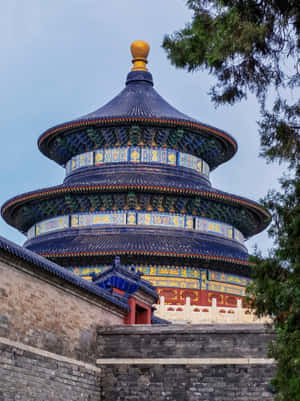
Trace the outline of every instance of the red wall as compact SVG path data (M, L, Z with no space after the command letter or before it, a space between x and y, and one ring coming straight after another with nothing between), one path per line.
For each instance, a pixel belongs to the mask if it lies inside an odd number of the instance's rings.
M164 296L166 304L180 305L184 305L186 302L186 298L190 297L192 305L205 306L210 306L212 303L212 298L217 298L217 306L229 306L233 307L237 306L237 300L243 299L243 297L236 295L210 291L206 290L183 289L175 288L166 288L158 287L157 290L160 296Z

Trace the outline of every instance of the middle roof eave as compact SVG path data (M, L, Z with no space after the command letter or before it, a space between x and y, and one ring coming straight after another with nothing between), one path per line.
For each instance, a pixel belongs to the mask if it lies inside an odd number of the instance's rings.
M56 196L73 193L73 194L103 192L107 191L112 192L128 191L129 190L157 192L184 195L200 196L205 198L243 207L249 210L256 215L259 222L257 230L249 235L250 236L259 232L266 228L269 223L271 218L270 214L257 203L248 199L234 195L208 187L202 190L200 189L188 189L182 188L147 185L90 185L86 184L82 185L78 184L74 185L63 184L58 186L46 188L42 190L33 191L20 195L9 200L2 206L1 213L2 217L10 224L21 230L23 229L15 225L12 217L16 210L18 208L33 201L43 199L48 199Z

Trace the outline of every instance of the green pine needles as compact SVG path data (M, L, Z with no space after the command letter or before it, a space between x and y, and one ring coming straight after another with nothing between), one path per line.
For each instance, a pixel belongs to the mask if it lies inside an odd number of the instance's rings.
M282 192L269 191L263 202L274 217L268 233L273 237L275 245L268 258L263 258L258 254L252 258L257 263L253 273L254 281L247 291L258 316L271 315L274 319L274 326L277 333L277 339L270 349L270 356L276 359L278 368L273 383L277 401L300 401L300 102L296 92L300 83L300 0L188 0L187 5L193 12L192 20L182 29L165 37L162 44L172 64L189 71L206 70L216 78L216 84L211 87L210 92L211 99L216 105L233 104L247 97L250 92L257 97L261 108L261 117L259 124L261 143L261 155L269 162L287 162L289 169L289 176L281 180Z

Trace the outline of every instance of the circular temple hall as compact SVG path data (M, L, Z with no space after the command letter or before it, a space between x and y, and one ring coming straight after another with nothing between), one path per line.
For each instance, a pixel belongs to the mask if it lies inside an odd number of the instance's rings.
M122 264L131 271L141 272L156 288L160 298L156 307L158 316L173 321L203 322L222 321L247 322L249 312L241 306L246 287L252 275L245 240L265 229L270 221L270 215L264 208L254 201L213 188L209 173L233 157L237 150L237 143L228 133L191 118L174 108L155 91L151 74L146 68L149 45L141 40L131 45L133 67L127 76L124 89L113 99L95 111L79 118L50 128L38 138L39 151L65 169L66 174L63 184L19 195L7 201L2 208L2 215L6 222L28 236L24 247L53 261L87 280L92 280L95 274L104 272L118 255Z

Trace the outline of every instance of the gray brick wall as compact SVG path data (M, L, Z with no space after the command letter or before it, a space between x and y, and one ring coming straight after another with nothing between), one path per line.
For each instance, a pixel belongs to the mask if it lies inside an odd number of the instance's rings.
M266 360L267 354L267 344L273 337L273 333L262 326L254 325L209 325L195 326L183 325L161 326L114 326L97 328L95 351L90 363L46 351L7 339L0 338L0 401L225 401L272 401L274 396L268 391L268 386L275 370L275 365ZM114 362L105 363L105 358L115 358ZM7 321L3 318L0 323L5 328Z
M161 365L125 365L121 366L106 366L101 375L101 401L269 401L273 400L272 394L266 390L273 373L273 367L260 365L242 366L235 365L227 366L221 366Z
M5 344L0 343L0 401L100 401L100 382L99 373L85 366L54 359L47 356L42 355Z
M269 329L262 325L247 324L243 325L171 325L137 326L99 327L97 330L97 357L102 357L111 358L115 357L122 358L149 358L198 357L202 358L211 357L266 357L267 353L268 344L274 337L273 332Z
M97 347L97 355L101 369L101 401L240 401L273 401L273 396L267 389L275 371L275 365L267 361L267 354L268 342L275 338L271 330L259 325L173 325L171 326L130 326L103 328L98 328ZM104 362L106 358L115 358L114 364ZM237 358L239 362L229 362L227 358ZM177 359L176 365L167 358ZM195 362L195 358L203 359L202 363ZM248 358L257 358L250 362ZM189 358L194 359L193 364ZM131 357L136 360L130 361Z

